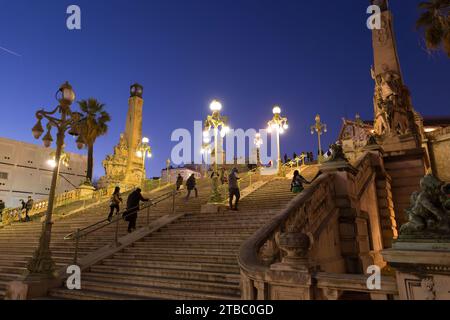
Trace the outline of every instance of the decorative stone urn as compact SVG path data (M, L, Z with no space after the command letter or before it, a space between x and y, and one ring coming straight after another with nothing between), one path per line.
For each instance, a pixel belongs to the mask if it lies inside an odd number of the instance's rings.
M95 190L95 187L93 187L91 182L88 179L80 185L80 186L76 189L80 191L79 196L80 196L80 200L88 199L92 198L93 194Z
M282 251L286 253L286 256L283 257L281 263L275 264L271 266L271 269L276 270L284 270L307 271L309 270L309 264L308 253L312 245L312 241L309 235L301 232L287 232L280 235L279 242L279 246Z

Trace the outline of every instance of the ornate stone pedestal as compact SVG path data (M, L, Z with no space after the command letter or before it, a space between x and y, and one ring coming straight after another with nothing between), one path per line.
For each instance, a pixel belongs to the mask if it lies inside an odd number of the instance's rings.
M87 182L85 182L76 189L80 191L80 200L89 199L91 199L93 194L95 190L95 187L94 187L90 184Z
M399 240L394 243L392 249L385 250L382 254L391 267L395 268L400 298L406 300L450 300L450 198L446 192L447 185L430 174L424 177L420 182L421 190L411 195L411 207L406 210L409 221L401 227Z
M396 270L396 276L400 299L405 300L450 300L450 241L446 242L441 242L434 240L413 240L409 241L399 241L394 244L393 248L383 251L383 256L388 263Z

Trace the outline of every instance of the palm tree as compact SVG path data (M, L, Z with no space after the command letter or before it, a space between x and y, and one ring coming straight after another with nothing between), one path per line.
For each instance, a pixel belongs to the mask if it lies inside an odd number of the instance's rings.
M450 58L450 0L428 0L430 1L420 3L419 6L423 11L416 24L418 29L424 29L424 36L426 45L429 50L438 50L442 48Z
M111 118L109 114L104 109L105 105L93 98L89 98L88 100L83 100L78 102L81 110L84 116L81 126L80 133L88 150L88 156L87 173L86 175L87 181L91 182L93 175L93 159L94 145L97 138L107 133L108 127L107 123L110 122Z

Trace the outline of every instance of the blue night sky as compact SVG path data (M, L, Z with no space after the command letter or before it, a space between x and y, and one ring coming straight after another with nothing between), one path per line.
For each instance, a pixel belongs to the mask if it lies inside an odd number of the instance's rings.
M169 138L175 128L193 129L193 120L203 120L209 110L208 102L216 97L224 103L223 113L229 116L232 128L263 128L270 117L273 104L279 104L290 121L290 129L282 139L282 152L317 150L316 138L311 137L309 128L318 112L329 126L329 132L324 138L325 147L337 137L342 117L353 118L358 111L365 120L373 117L373 81L369 75L372 62L371 33L366 27L368 0L353 1L318 0L312 1L288 0L124 0L22 1L0 0L0 46L18 53L20 57L0 49L0 106L2 110L0 136L35 143L30 131L35 122L34 112L41 107L49 108L55 105L54 94L59 85L67 79L74 87L78 99L94 97L105 103L112 117L108 135L98 139L95 149L95 177L103 174L101 162L112 150L124 128L130 84L138 82L144 86L144 135L150 137L154 155L148 175L157 176L174 145ZM400 58L406 83L412 91L415 108L424 115L441 115L449 113L449 88L450 60L443 54L431 56L426 53L415 29L419 0L392 0L391 7L396 18L395 23ZM82 12L82 31L69 31L66 27L66 8L71 4L80 5ZM74 143L67 141L68 149L75 150Z

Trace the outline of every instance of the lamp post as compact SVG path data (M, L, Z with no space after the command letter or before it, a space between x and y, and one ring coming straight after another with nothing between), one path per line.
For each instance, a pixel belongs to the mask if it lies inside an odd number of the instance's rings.
M212 111L212 115L208 115L205 122L204 133L203 132L204 138L204 142L207 143L209 142L209 132L212 128L214 131L214 146L215 160L214 171L218 173L218 146L219 132L222 138L229 132L229 127L227 126L228 118L224 116L221 116L220 112L222 108L222 104L217 100L213 100L210 105L210 110Z
M149 144L149 139L145 137L144 137L141 142L137 147L136 152L137 157L142 158L142 180L144 184L146 178L145 167L145 159L147 158L151 158L152 156L152 150Z
M69 154L67 154L64 150L64 145L62 148L60 159L60 163L66 167L68 167L70 159ZM57 153L53 152L49 154L51 158L47 161L47 163L53 170L57 165L55 158L56 160L56 154Z
M170 159L167 159L166 161L167 177L167 183L170 183L170 167L171 163Z
M204 157L204 164L205 162L204 169L204 177L207 178L208 174L207 165L208 167L208 156L211 155L212 151L210 145L206 144L204 144L201 150L201 153Z
M327 125L321 122L321 119L319 114L317 114L315 118L315 124L311 126L311 132L312 136L316 132L318 136L318 144L319 150L318 161L319 165L323 160L323 155L321 145L321 135L325 133L327 133Z
M260 133L256 133L254 140L254 143L256 147L257 165L258 166L262 165L261 164L260 157L260 148L262 144L263 146L263 141Z
M277 167L278 175L283 176L283 174L281 166L281 159L280 138L280 134L283 134L288 128L289 127L287 118L283 117L281 117L281 109L279 106L275 106L272 111L274 115L272 119L268 123L268 132L273 132L274 130L276 134L277 144Z
M228 118L224 116L221 116L220 112L222 108L222 104L217 100L213 100L210 104L210 109L212 112L212 114L207 116L205 123L203 135L205 144L210 142L209 132L212 128L214 131L214 149L215 157L214 172L212 182L212 193L210 198L210 202L215 203L223 202L222 196L218 189L219 184L218 179L218 151L219 143L218 145L219 134L220 132L221 137L224 138L229 131L228 125L227 127Z
M53 172L49 197L48 207L43 225L38 247L27 267L28 271L28 278L38 278L38 279L54 277L55 268L55 264L51 256L50 246L52 225L52 215L53 211L57 180L59 174L65 135L68 130L69 135L78 136L77 143L78 148L82 149L84 142L80 135L80 124L82 115L78 112L72 112L70 107L75 99L75 94L70 84L66 81L57 92L56 98L59 102L58 106L53 110L49 111L40 110L36 112L37 123L32 130L33 136L38 140L44 132L42 124L43 119L47 120L46 127L47 131L42 140L45 147L50 147L53 141L51 133L52 128L56 129L57 133L55 158L54 156L55 166ZM57 114L60 116L58 119Z

